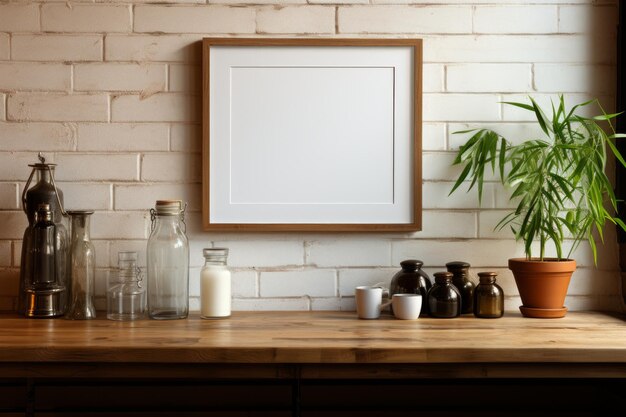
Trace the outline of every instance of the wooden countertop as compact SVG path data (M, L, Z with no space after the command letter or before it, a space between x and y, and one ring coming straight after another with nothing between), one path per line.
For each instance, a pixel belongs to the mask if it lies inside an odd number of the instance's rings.
M626 319L621 315L593 312L571 312L563 319L526 319L512 312L503 318L492 320L469 317L454 319L420 319L416 321L401 321L385 315L379 320L357 320L354 312L235 312L231 318L219 320L201 320L197 315L185 320L167 321L144 320L132 322L118 322L99 319L90 321L46 320L25 319L14 316L0 316L0 363L44 363L48 362L91 363L271 364L321 364L528 363L626 363Z

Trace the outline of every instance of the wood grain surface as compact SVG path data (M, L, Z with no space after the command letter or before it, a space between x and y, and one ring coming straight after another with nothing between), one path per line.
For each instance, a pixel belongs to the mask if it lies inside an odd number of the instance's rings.
M547 320L522 318L518 313L510 313L503 318L493 320L464 317L456 319L420 319L416 321L401 321L385 315L379 320L357 320L354 312L235 312L231 318L219 320L203 320L194 315L187 320L118 322L101 319L82 321L25 319L14 316L0 316L0 362L40 363L44 362L89 363L284 364L340 364L509 363L626 363L626 323L622 316L591 312L570 312L565 319Z

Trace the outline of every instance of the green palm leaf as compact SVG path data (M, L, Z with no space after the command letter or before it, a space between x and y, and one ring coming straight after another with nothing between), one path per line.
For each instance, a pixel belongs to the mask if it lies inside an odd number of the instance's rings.
M573 239L569 256L583 240L587 240L596 260L597 256L597 239L602 241L604 237L604 225L608 222L626 230L626 223L616 216L617 202L611 183L605 172L608 156L615 157L625 167L626 161L612 141L626 138L626 134L615 132L612 122L620 113L606 113L596 99L577 104L568 109L562 95L555 101L551 102L549 117L533 98L529 96L529 103L509 102L504 103L533 113L538 124L547 138L526 140L517 145L490 129L474 129L457 132L455 134L472 134L465 145L461 146L453 163L464 167L455 182L450 193L456 192L461 184L469 182L468 191L476 187L480 202L483 194L486 169L490 168L505 187L511 189L510 199L515 202L515 209L504 216L496 226L499 231L508 225L517 240L523 240L526 255L531 258L533 241L539 241L540 257L544 257L546 246L549 242L554 245L559 259L563 256L562 250L565 237L564 229ZM576 113L580 108L591 105L598 106L599 114L593 117L586 117ZM602 126L608 127L608 135Z

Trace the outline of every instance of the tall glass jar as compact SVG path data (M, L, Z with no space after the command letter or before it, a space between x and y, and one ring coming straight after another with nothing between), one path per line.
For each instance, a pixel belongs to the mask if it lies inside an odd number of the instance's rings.
M90 217L94 211L80 211L68 211L71 221L70 231L71 235L70 258L70 303L65 317L68 319L74 319L78 320L91 319L96 318L96 312L93 303L95 280L95 249L93 244L90 239Z
M461 314L473 314L473 305L475 284L469 280L469 273L470 263L459 261L453 261L446 264L447 271L453 274L452 282L461 295L462 301L462 309Z
M205 262L201 272L200 284L201 296L201 318L221 318L231 316L231 274L227 267L228 248L206 248L202 250Z
M107 319L112 320L127 321L139 319L143 317L145 313L146 304L145 287L141 271L137 265L137 252L118 252L118 269L115 274L111 275L107 287Z
M501 287L496 282L497 273L493 272L481 272L478 273L480 281L474 292L474 316L481 318L499 318L503 316L504 312L504 293Z
M148 312L150 319L182 319L188 317L189 301L189 245L185 230L184 215L185 209L181 200L157 200L155 209L151 209L152 229L147 246L147 278Z
M460 316L462 306L461 295L456 287L452 283L452 273L448 272L438 272L434 274L435 278L435 283L428 293L427 300L429 307L429 313L431 317L438 318L452 318Z

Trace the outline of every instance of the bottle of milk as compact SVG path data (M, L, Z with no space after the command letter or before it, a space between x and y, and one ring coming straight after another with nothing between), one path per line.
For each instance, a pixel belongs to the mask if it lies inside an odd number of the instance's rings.
M204 248L203 253L205 263L201 271L200 283L201 297L201 317L206 319L227 317L231 315L231 274L227 267L228 248Z

